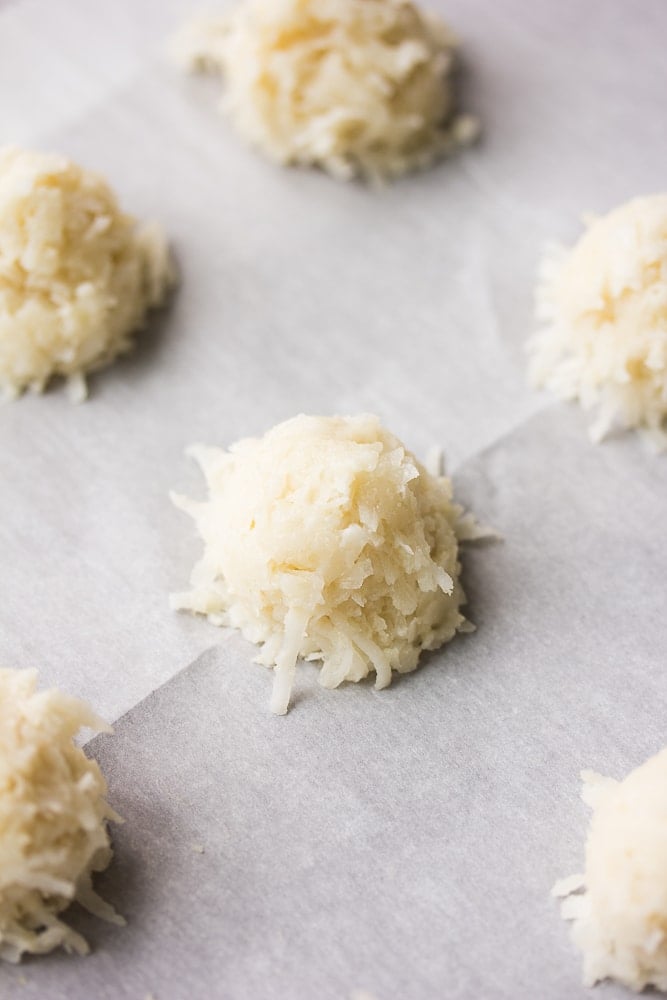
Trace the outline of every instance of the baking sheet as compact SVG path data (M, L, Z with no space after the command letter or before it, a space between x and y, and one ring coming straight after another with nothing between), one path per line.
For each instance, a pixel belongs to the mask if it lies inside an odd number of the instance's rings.
M108 175L131 211L164 222L183 275L177 296L143 335L137 353L92 379L90 402L73 408L58 390L0 410L0 661L13 666L39 666L43 679L89 698L111 721L132 710L98 752L111 777L112 799L129 821L117 834L118 862L106 878L109 893L131 920L126 932L84 921L98 950L86 961L55 956L26 964L24 995L181 998L186 993L237 998L349 996L356 988L378 998L576 996L580 968L548 893L552 880L579 868L586 811L577 798L581 766L621 775L664 743L665 556L659 529L667 495L666 467L627 436L592 449L582 415L525 389L523 343L529 329L535 257L546 238L574 239L579 215L664 186L667 7L658 0L636 2L436 3L466 42L465 104L484 120L483 143L428 173L376 192L307 172L276 170L238 142L216 112L217 85L180 78L159 53L159 41L189 4L20 0L0 8L0 136L59 150ZM201 492L200 478L181 453L193 440L224 445L299 412L374 411L419 454L442 445L465 501L506 535L504 544L469 554L465 578L478 631L431 657L422 670L378 695L364 685L329 694L316 688L314 667L303 668L295 709L282 721L267 715L270 673L250 664L252 649L197 620L168 611L167 593L182 589L199 548L190 521L170 506L166 491ZM0 969L0 996L14 996L20 971Z

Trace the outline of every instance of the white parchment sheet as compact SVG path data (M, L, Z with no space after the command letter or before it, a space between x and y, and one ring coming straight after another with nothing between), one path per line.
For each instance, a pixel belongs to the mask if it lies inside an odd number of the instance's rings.
M181 78L159 52L165 36L195 5L153 0L0 0L0 139L61 151L108 176L129 211L164 223L182 273L174 299L141 336L138 352L92 379L90 402L75 408L58 389L0 409L0 663L40 669L43 680L85 697L119 727L95 746L126 824L115 833L119 859L103 881L108 894L130 920L126 931L81 919L96 952L85 961L57 955L0 972L0 997L157 999L328 1000L366 990L377 1000L578 996L580 965L547 891L555 878L579 869L586 812L578 800L578 770L591 767L620 776L665 743L666 466L628 436L590 447L583 415L525 389L523 343L530 330L536 256L546 239L574 240L582 209L603 211L629 197L664 189L667 157L667 5L661 0L458 0L433 2L464 40L464 105L483 119L481 144L429 172L376 192L310 172L278 170L241 145L216 110L218 84ZM199 548L191 522L168 503L168 489L201 494L201 479L182 451L194 441L225 445L294 414L373 411L418 454L443 446L463 500L505 535L504 543L469 552L464 569L477 633L457 640L387 692L354 685L334 693L319 691L313 666L302 669L295 708L284 720L267 713L271 674L254 665L249 645L167 608L168 591L183 589Z
M83 917L76 923L90 935L95 951L85 961L56 956L25 965L27 984L17 996L33 998L183 998L347 1000L362 988L378 1000L490 998L560 1000L587 996L580 984L580 966L549 890L556 878L580 870L587 809L579 799L578 770L587 765L620 776L665 742L664 650L667 636L664 602L667 551L654 540L667 489L667 466L653 464L629 442L593 452L575 415L551 409L465 465L457 484L504 533L504 544L469 550L464 562L471 614L480 629L428 658L421 670L378 693L368 683L328 692L318 687L312 664L301 670L294 707L285 719L267 715L271 672L248 664L253 648L238 637L202 657L118 722L116 736L97 739L93 749L110 780L110 799L127 821L115 831L116 863L100 881L102 890L129 918L125 930ZM622 998L625 990L604 987L601 997ZM546 440L551 454L535 470Z

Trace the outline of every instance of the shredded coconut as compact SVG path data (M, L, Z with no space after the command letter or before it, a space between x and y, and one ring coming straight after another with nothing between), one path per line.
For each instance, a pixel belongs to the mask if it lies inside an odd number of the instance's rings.
M190 69L223 74L226 86L223 107L242 136L279 164L318 165L343 180L359 174L378 180L430 165L435 159L477 138L477 120L454 112L453 76L457 41L440 19L424 13L407 0L247 0L230 13L191 23L176 40L175 56Z
M538 316L547 326L530 341L531 361L529 375L534 384L548 388L561 398L579 401L585 409L597 408L597 417L591 429L592 440L600 441L614 425L639 429L651 447L659 450L667 446L665 423L667 416L667 194L634 199L601 218L588 217L586 231L570 252L561 247L550 247L541 266L537 297Z
M650 985L667 991L667 752L666 748L632 772L621 782L584 771L582 797L594 809L587 840L585 874L561 880L554 888L554 895L567 896L562 905L563 917L574 921L571 936L584 955L584 983L588 986L608 977L638 991Z
M120 819L105 802L106 784L97 764L73 743L73 738L83 726L98 732L111 732L111 728L95 716L87 705L56 690L36 692L36 671L0 670L0 958L15 962L25 953L47 953L60 946L82 954L89 950L86 941L58 917L74 899L95 914L117 923L125 923L92 889L92 874L107 867L112 855L106 821Z
M52 376L65 376L72 398L78 401L86 396L84 373L101 368L132 347L132 335L143 324L148 310L161 304L174 277L164 236L155 224L137 228L134 218L121 212L113 193L102 178L75 165L63 156L30 152L11 147L0 148L0 390L12 398L27 388L41 392Z
M203 504L174 495L174 502L192 515L204 543L204 555L193 571L191 592L172 597L172 607L203 613L215 624L238 628L250 641L264 645L256 661L276 668L271 710L283 715L287 710L298 657L321 661L320 682L331 689L346 681L358 681L375 671L377 689L390 685L392 673L415 670L422 650L436 649L459 632L472 629L459 610L465 598L459 582L458 536L463 509L453 503L450 480L429 474L392 434L383 429L375 416L315 417L301 415L273 428L263 438L241 440L227 451L197 445L189 450L204 472L210 494Z

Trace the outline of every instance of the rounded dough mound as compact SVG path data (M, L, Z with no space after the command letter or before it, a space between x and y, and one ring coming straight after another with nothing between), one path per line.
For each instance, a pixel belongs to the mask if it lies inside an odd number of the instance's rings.
M585 885L585 894L572 896L563 902L563 916L574 920L572 937L584 954L584 981L588 986L608 976L638 991L650 984L667 991L667 752L667 748L632 772L621 783L584 771L584 798L594 810L587 839L585 875L576 880L563 880L563 892L556 886L558 896Z
M54 690L36 693L36 671L0 670L0 958L18 962L23 953L46 953L62 945L67 951L88 952L87 944L81 936L66 926L57 915L75 899L95 914L118 923L124 922L91 888L91 873L105 869L112 858L106 820L119 820L104 800L106 785L96 761L89 760L72 739L83 726L98 731L112 731L83 703Z
M243 137L280 164L316 165L345 180L358 173L376 179L397 176L428 165L454 148L473 140L479 132L474 118L454 114L453 75L455 40L441 20L423 13L408 0L248 0L229 15L193 23L178 40L178 57L191 68L222 73L227 81L224 108Z
M662 450L667 444L665 421L667 417L667 194L634 199L601 218L588 219L588 228L573 249L551 248L544 260L537 297L539 317L548 325L528 345L532 356L529 376L535 384L545 386L562 398L578 400L586 409L598 407L598 416L590 432L594 440L600 440L614 424L639 429L653 446Z
M322 661L320 682L331 689L346 680L359 681L375 670L377 689L391 684L392 671L414 671L422 650L439 647L468 625L459 609L465 599L460 585L457 534L470 536L470 524L460 530L462 509L453 503L449 479L429 474L393 435L384 430L376 417L314 417L301 415L273 428L263 438L242 440L227 451L199 446L190 449L206 476L210 496L205 504L174 497L175 502L193 515L204 544L204 556L192 572L192 592L172 598L173 606L208 615L214 623L236 627L252 642L265 644L257 661L276 668L271 710L283 715L287 710L298 657Z
M143 324L148 309L161 304L173 279L165 238L155 225L137 229L133 218L120 212L115 196L103 179L58 155L34 153L7 146L0 150L0 388L11 397L28 388L40 392L52 376L66 376L74 399L85 397L84 373L103 367L132 346L131 335Z

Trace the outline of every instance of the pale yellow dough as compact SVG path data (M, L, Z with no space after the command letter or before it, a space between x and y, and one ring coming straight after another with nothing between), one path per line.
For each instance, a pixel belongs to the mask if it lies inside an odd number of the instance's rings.
M456 148L472 141L479 134L476 120L456 112L453 83L457 42L445 23L408 0L246 0L227 14L195 21L182 32L175 43L176 56L190 69L223 74L225 83L224 109L242 137L278 163L320 167L337 177L346 179L358 174L381 181L426 166Z
M600 218L588 217L586 231L571 250L552 246L543 262L537 296L538 314L545 327L530 341L530 377L535 385L546 387L561 398L577 400L585 409L598 412L590 433L597 442L615 426L638 429L653 449L663 450L667 444L667 194L633 199Z
M177 497L176 502L193 516L204 544L204 555L193 571L190 592L173 597L173 606L208 615L212 622L240 629L248 639L263 646L257 661L276 668L271 709L280 715L287 711L298 657L321 662L320 681L328 689L375 674L377 688L387 687L394 672L414 671L422 651L435 649L470 627L460 610L465 598L459 580L458 539L479 534L452 499L450 480L430 474L374 416L318 417L301 415L276 426L261 438L241 440L227 451L200 446L190 449L206 476L210 496L203 504Z
M638 991L650 985L667 991L667 749L663 749L619 782L585 771L583 797L593 810L586 846L585 874L561 881L554 889L555 896L568 896L562 904L563 915L573 921L572 937L584 956L584 981L587 986L608 977Z
M106 783L97 764L73 743L75 735L84 727L97 731L112 731L82 702L56 690L36 691L36 671L0 669L0 958L16 963L24 953L41 954L60 947L83 954L89 950L84 938L65 924L60 915L74 899L95 914L117 923L125 923L92 889L92 874L106 868L112 856L107 822L120 819L105 801Z
M109 364L115 357L130 350L135 332L144 324L148 310L162 303L175 277L164 235L157 225L138 227L134 219L120 210L115 196L104 179L61 156L5 147L0 149L0 391L12 398L26 389L41 391L53 376L64 376L74 400L86 397L85 374Z

